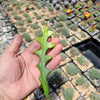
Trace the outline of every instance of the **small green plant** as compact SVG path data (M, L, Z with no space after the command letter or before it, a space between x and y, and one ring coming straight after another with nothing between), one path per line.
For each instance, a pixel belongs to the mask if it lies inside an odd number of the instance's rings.
M80 33L80 34L82 38L86 38L86 34L83 32Z
M62 13L65 13L66 12L66 8L63 8L62 11Z
M70 5L68 9L71 9L72 11L73 8L74 7Z
M38 37L42 36L42 31L41 30L37 30L35 33L36 37Z
M17 15L17 12L15 11L10 14L12 15Z
M84 13L86 12L86 9L81 9L81 12Z
M55 18L53 17L51 17L47 20L52 23L53 23Z
M23 10L19 10L19 13L24 13L24 11Z
M76 79L76 85L83 85L87 87L89 86L89 82L86 80L88 79L86 79L82 76Z
M21 32L25 32L26 31L26 27L20 27L19 30Z
M91 17L88 21L88 23L92 24L94 21L93 17L92 19Z
M71 41L75 42L77 40L75 39L77 38L73 37L72 36Z
M100 100L100 94L95 93L97 92L92 92L89 96L90 100Z
M21 17L17 15L15 15L12 17L16 20L21 20Z
M58 20L61 21L66 21L67 19L66 15L62 14L58 16Z
M76 66L72 63L70 63L70 64L66 66L67 73L72 76L77 75L79 72L80 74L80 71L77 66Z
M85 19L85 16L83 15L81 15L81 19Z
M86 22L82 21L81 24L81 26L85 27L87 24Z
M7 1L3 1L5 2L2 2L4 6L4 8L6 8L10 5L9 4Z
M72 13L66 15L69 17L73 16L72 15Z
M58 29L60 30L58 31L62 32L63 36L64 34L66 38L70 37L70 35L69 31L67 27L63 27Z
M14 6L18 6L17 5L18 2L12 2L13 7Z
M65 39L61 39L61 43L65 48L68 44L67 41Z
M74 31L77 31L78 27L76 24L72 24L68 27Z
M94 11L95 14L99 14L99 11L97 10Z
M84 2L81 4L82 6L83 7L87 4Z
M100 23L99 24L98 22L97 27L100 31Z
M60 54L62 57L62 61L64 61L67 57L68 56L64 53L60 53Z
M96 28L95 30L95 26L90 26L89 29L90 32L95 32Z
M64 26L64 23L62 22L56 22L54 25L55 28L62 27Z
M33 22L32 21L32 19L33 18L30 17L26 18L26 22L29 23Z
M23 2L22 0L19 5L21 6L25 4L24 0Z
M20 10L22 8L20 6L16 6L16 10Z
M92 7L88 7L88 10L92 10Z
M95 68L94 70L94 68L89 70L89 75L91 79L95 79L100 80L100 70Z
M91 17L89 18L94 17L92 13L91 12L89 17Z
M29 18L30 16L28 14L24 13L23 15L25 18Z
M51 13L52 12L54 11L53 7L49 6L48 5L48 9Z
M80 51L75 47L73 47L70 49L71 57L74 57L80 54Z
M94 3L92 1L88 1L87 4L92 5Z
M73 20L77 22L78 21L78 17L74 17L76 18Z
M78 4L76 4L75 7L77 9L81 6Z
M69 20L67 20L66 23L67 26L69 26L73 23Z
M74 13L75 13L76 15L80 13L79 12L77 9Z
M99 8L99 5L97 5L93 6L97 9Z
M72 100L74 95L74 89L72 87L68 87L68 88L63 90L63 95L65 99L66 100Z
M24 37L25 41L29 42L33 41L32 40L29 34L28 33L24 33L23 35L23 39Z
M56 33L52 35L55 37L59 37L59 35L60 34Z
M41 27L37 24L35 23L33 24L31 24L30 27L34 29L37 29Z
M13 11L13 8L9 6L5 8L7 9L5 10L9 11Z
M95 21L100 22L100 17L96 17L95 20Z
M30 5L29 4L25 4L25 7L28 8L29 8Z
M86 57L82 55L78 57L77 56L77 61L78 61L80 65L88 66L88 62L86 58L84 58Z
M23 26L24 24L24 22L23 21L19 21L15 23L17 24L15 25Z

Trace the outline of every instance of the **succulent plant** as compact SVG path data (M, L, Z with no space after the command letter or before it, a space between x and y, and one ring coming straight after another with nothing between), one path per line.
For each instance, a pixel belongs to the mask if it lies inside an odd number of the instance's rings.
M17 15L17 13L18 12L14 11L10 14L13 15Z
M13 7L14 6L18 6L17 5L18 2L12 2Z
M16 10L20 10L22 8L20 6L16 6Z
M83 32L80 33L80 34L82 38L86 38L86 34Z
M55 18L53 17L51 17L47 20L52 23L53 23Z
M68 74L72 76L76 75L76 74L80 73L80 72L79 68L72 63L71 63L67 65L66 68Z
M24 23L23 21L20 21L16 22L16 26L17 25L21 26L25 24Z
M100 31L100 21L97 25L97 27Z
M19 10L19 13L24 13L24 11L23 10Z
M35 24L31 24L30 27L34 29L38 29L40 26L39 25L34 23Z
M85 16L83 15L81 15L81 19L85 19Z
M77 31L78 27L76 24L72 24L68 27L74 31Z
M27 14L25 13L22 15L26 18L31 17Z
M97 10L94 11L95 14L99 14L99 11Z
M81 6L78 4L76 4L75 7L77 9Z
M12 17L16 20L21 20L21 17L17 15L15 15Z
M5 2L2 2L4 6L4 8L6 8L10 5L9 4L7 1L3 1Z
M89 96L90 100L100 100L100 94L96 93L97 92L92 92Z
M81 12L84 13L86 12L86 9L81 9Z
M56 22L54 25L55 28L62 27L64 26L64 23L62 22Z
M66 23L66 25L70 26L72 23L70 20L67 20Z
M19 5L21 6L25 4L24 0L23 2L22 0Z
M68 44L67 41L65 39L61 39L61 43L65 48Z
M62 14L58 16L58 20L61 21L66 21L67 19L66 15Z
M28 23L32 22L32 18L31 17L27 17L29 18L26 18L26 22Z
M66 8L64 8L61 10L63 14L64 13L66 12Z
M85 6L87 4L84 2L80 5Z
M70 49L71 57L74 57L80 54L80 51L75 47L73 47Z
M88 1L87 4L92 5L94 3L92 1Z
M87 87L89 86L89 82L86 80L88 79L86 79L82 76L76 79L76 85L83 85Z
M89 27L89 31L91 32L95 32L95 30L96 30L94 25L93 25Z
M66 100L72 100L74 95L74 89L72 87L68 87L68 88L63 90L63 95L65 99Z
M71 38L71 41L73 42L77 41L76 40L75 36Z
M26 27L20 27L19 30L21 32L25 32L26 31Z
M81 26L85 27L87 24L86 22L82 21L81 24Z
M88 21L88 23L92 24L94 21L93 17L92 19L91 17Z
M67 27L63 27L58 29L63 33L61 34L65 35L66 38L70 37L70 35L69 31Z
M28 3L24 5L26 6L24 7L29 8L30 5Z
M5 8L7 9L5 10L9 11L13 11L13 8L9 6Z
M29 34L28 33L24 33L23 35L23 39L24 37L25 41L29 42L33 41L32 40Z
M86 57L82 55L78 57L77 56L77 60L80 65L88 66L88 62L86 58L84 58Z
M89 70L89 75L91 79L95 79L100 80L100 70L95 68Z
M95 20L95 21L100 22L100 17L96 17Z
M77 9L74 13L75 13L76 15L80 13L79 12Z
M35 33L36 37L38 37L42 36L42 31L41 30L37 30Z
M64 61L67 57L68 56L64 53L60 53L60 54L62 57L62 61Z
M56 33L52 35L55 37L59 37L59 35L60 34Z
M88 7L88 10L92 10L92 7Z
M99 5L97 5L93 6L97 9L99 8Z
M53 7L49 6L48 5L48 9L51 13L52 12L54 11Z
M73 20L77 22L78 21L78 17L74 17L76 18Z
M73 6L70 5L68 8L69 9L71 9L72 11L73 7Z

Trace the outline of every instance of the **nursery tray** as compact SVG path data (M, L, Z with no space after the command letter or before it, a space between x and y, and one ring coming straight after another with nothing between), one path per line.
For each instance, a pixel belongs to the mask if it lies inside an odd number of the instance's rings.
M100 52L99 54L100 50L100 44L96 41L94 39L90 39L92 40L86 41L84 44L84 42L81 44L77 45L77 46L82 53L94 64L94 66L100 69Z

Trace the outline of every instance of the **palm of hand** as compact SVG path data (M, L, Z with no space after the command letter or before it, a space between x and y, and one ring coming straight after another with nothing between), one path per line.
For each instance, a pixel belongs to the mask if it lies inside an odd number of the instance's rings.
M36 65L39 63L39 58L38 56L34 54L34 52L36 49L40 49L40 45L36 42L37 43L33 43L33 45L32 45L24 51L21 54L17 56L16 52L18 51L19 47L16 49L15 48L13 44L13 49L11 50L17 50L13 53L11 52L9 48L11 48L10 46L6 52L5 50L5 52L0 58L0 66L4 66L2 67L0 67L0 74L1 72L0 77L1 75L0 80L0 88L3 89L4 92L6 92L6 96L7 95L13 99L16 100L20 100L24 98L26 96L31 92L37 88L41 85L39 80L40 74L40 72ZM51 70L55 68L56 65L60 62L61 58L59 55L57 62L56 61L55 65L51 68L48 67L52 65L52 60L51 63L47 65L47 68L51 69ZM53 56L56 56L61 50L62 49L61 46L57 53ZM55 40L57 41L53 41L57 44L59 44L59 41ZM52 57L52 55L54 51L51 51L51 53L49 53ZM55 57L54 57L53 61L55 62Z

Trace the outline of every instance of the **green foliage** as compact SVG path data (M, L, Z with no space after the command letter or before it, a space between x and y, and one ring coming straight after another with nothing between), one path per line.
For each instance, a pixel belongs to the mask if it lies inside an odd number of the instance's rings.
M17 5L18 2L12 2L13 7L14 6L18 6Z
M36 19L38 20L42 18L41 17L40 15L36 15Z
M62 14L58 16L58 20L61 21L66 21L67 19L66 15Z
M76 24L72 24L68 27L74 31L77 31L78 27Z
M16 25L22 26L23 25L24 25L23 21L19 21L15 23L17 24Z
M95 14L99 14L99 11L97 10L94 11Z
M83 85L87 87L89 86L89 82L86 80L88 79L86 79L82 76L76 79L76 85Z
M67 65L66 68L68 74L72 76L77 75L79 72L80 74L80 71L77 66L76 66L72 63L71 63Z
M91 32L95 32L95 28L89 27L89 31Z
M85 27L87 25L86 22L82 21L81 24L81 26Z
M59 37L59 35L60 34L56 33L52 35L55 37Z
M42 36L42 31L41 30L37 30L35 33L36 37L38 37Z
M93 69L95 68L89 70L89 75L91 79L95 79L100 80L100 70L98 69Z
M78 17L74 17L76 18L73 20L77 22L78 21Z
M66 8L63 8L62 11L62 13L65 13L66 12Z
M21 32L25 32L26 31L26 27L20 27L19 30Z
M78 4L76 4L75 7L77 9L81 6Z
M84 2L80 5L85 6L87 4Z
M7 9L5 10L9 11L13 11L13 8L9 6L5 8Z
M24 13L23 15L25 18L29 18L30 16L28 14Z
M82 55L78 57L77 56L77 60L81 65L88 66L88 62L86 58L84 58L86 57Z
M37 42L39 42L41 46L41 49L40 50L36 50L34 53L38 55L40 57L40 61L37 65L38 69L39 68L41 75L39 79L42 85L44 92L44 94L48 100L49 96L49 88L47 84L47 76L50 72L50 70L45 67L47 63L52 57L51 56L47 56L46 53L49 48L52 48L56 45L53 43L47 42L47 40L50 36L54 34L54 32L52 31L48 31L48 27L47 26L41 29L41 30L43 34L42 37L37 37L36 41L37 39Z
M48 10L51 12L55 11L54 10L51 6L48 6Z
M81 19L85 19L85 16L83 15L81 15Z
M74 13L75 13L76 15L80 13L79 12L77 9Z
M89 96L90 100L100 100L100 94L95 93L97 92L92 92Z
M83 32L80 33L80 34L82 38L86 38L86 34Z
M30 27L34 29L37 29L41 27L37 24L35 23L33 24L31 24Z
M87 4L92 5L94 3L92 1L88 1Z
M24 11L23 10L19 10L19 13L24 13Z
M100 22L100 17L97 17L94 19L98 22Z
M99 8L99 5L97 5L93 6L97 9Z
M75 42L76 40L75 36L74 35L71 39L71 41Z
M60 53L60 54L62 57L62 61L64 61L67 57L68 56L64 53Z
M67 27L63 27L58 29L60 30L58 31L62 32L63 36L64 34L66 38L70 37L70 35L69 31Z
M68 10L69 9L71 9L72 11L73 7L74 6L69 6Z
M16 6L16 10L20 10L22 8L20 6Z
M65 39L61 39L61 43L65 48L68 44L67 41Z
M17 15L15 15L12 17L16 20L21 20L21 17Z
M97 27L100 31L100 23L99 24L98 22Z
M54 25L55 28L62 27L64 26L64 23L62 22L56 22Z
M24 37L25 41L29 42L33 41L32 40L29 34L28 33L24 33L23 35L23 39Z
M92 24L94 21L94 19L90 19L89 18L88 23Z
M23 2L22 0L19 5L21 6L25 4L24 0Z
M53 23L55 18L53 17L51 17L47 20L52 23Z
M92 10L92 7L88 7L88 10Z
M80 54L80 51L75 47L73 47L70 49L71 57L74 57Z
M18 12L14 11L10 14L13 15L17 15L17 13Z
M73 98L74 93L74 89L72 87L68 87L68 88L63 90L63 95L65 99L66 100L72 100Z
M25 4L25 7L28 8L29 8L30 5L29 4Z
M26 22L28 23L32 22L32 18L31 17L27 17L29 18L26 18Z
M85 9L81 9L81 12L84 13L87 11Z
M67 26L69 26L73 23L69 20L67 20L66 23Z
M7 8L9 5L10 4L6 1L3 2L4 8Z

